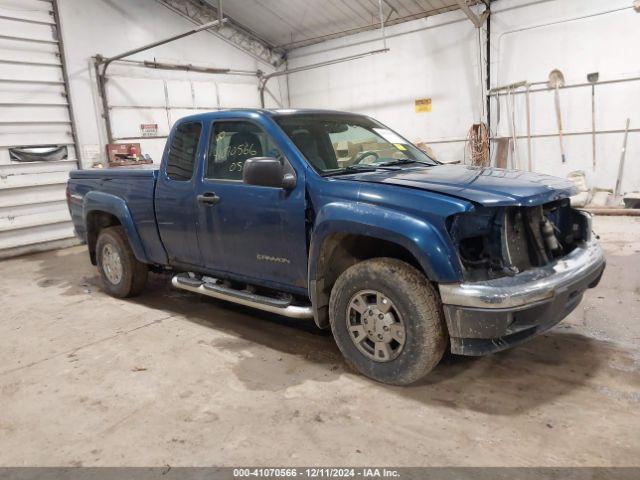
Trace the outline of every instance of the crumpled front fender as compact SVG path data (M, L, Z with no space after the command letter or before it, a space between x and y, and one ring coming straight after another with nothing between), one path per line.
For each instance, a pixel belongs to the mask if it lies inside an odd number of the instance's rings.
M309 282L309 292L316 315L316 321L320 327L326 327L326 308L328 301L324 292L324 271L327 266L323 263L329 260L323 257L325 242L336 234L355 234L386 241L402 247L413 256L428 279L435 282L448 282L459 281L462 274L460 265L452 245L446 233L445 218L440 225L435 225L426 220L401 212L371 204L348 202L332 202L324 206L317 214L311 241L308 278Z

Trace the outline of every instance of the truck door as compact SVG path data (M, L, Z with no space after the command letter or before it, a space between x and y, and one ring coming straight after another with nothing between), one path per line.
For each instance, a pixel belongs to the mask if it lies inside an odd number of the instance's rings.
M172 265L197 266L201 265L200 250L198 244L196 227L197 219L197 211L195 187L196 181L194 173L197 159L204 153L205 139L201 140L202 122L186 122L177 126L168 140L164 155L164 160L159 173L156 187L155 200L155 211L160 236Z
M305 290L307 274L307 250L305 226L305 199L304 178L298 178L297 186L292 190L244 184L242 178L242 172L245 160L253 157L266 156L279 158L290 166L273 139L257 124L247 120L221 120L213 122L209 130L209 145L198 190L198 233L202 259L208 269L227 273L229 277L276 288Z

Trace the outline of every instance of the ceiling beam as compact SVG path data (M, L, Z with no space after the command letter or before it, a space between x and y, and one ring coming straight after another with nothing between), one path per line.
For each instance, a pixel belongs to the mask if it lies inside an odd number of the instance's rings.
M319 43L333 39L348 36L367 31L375 30L380 28L380 23L377 22L360 27L357 27L346 30L334 32L319 36L306 38L284 44L278 45L278 48L282 48L289 52L299 48ZM401 17L391 18L387 17L384 23L386 27L414 20L425 18L434 15L458 9L454 6L447 6L433 10L425 11Z
M284 50L274 47L255 33L224 14L221 7L222 1L215 0L216 6L202 0L155 0L171 10L197 24L203 24L224 18L224 23L221 27L208 31L225 41L255 58L272 66L279 67L284 61Z
M481 28L491 12L488 4L484 1L486 7L482 14L478 15L471 9L466 0L456 0L460 8L467 16L469 18L476 28Z

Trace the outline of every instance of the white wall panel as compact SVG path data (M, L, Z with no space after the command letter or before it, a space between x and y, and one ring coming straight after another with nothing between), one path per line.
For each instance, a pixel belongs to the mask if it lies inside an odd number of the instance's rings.
M632 46L640 44L640 15L633 10L631 3L625 0L613 0L606 2L595 0L568 0L528 5L521 0L505 0L495 4L492 25L492 81L494 86L524 80L531 82L547 81L551 69L561 69L567 84L587 83L587 73L600 72L600 82L640 76L637 49ZM532 139L535 167L542 172L562 175L578 169L585 171L591 185L603 188L614 188L623 139L623 134L598 134L596 138L596 170L592 166L592 135L565 136L566 164L562 164L558 137ZM626 118L631 118L631 128L640 128L640 81L596 85L596 130L619 130L624 128ZM564 132L591 132L591 87L561 89L559 93ZM558 134L553 91L531 94L533 134ZM640 190L640 162L635 161L632 152L637 152L640 147L640 133L630 133L625 171L625 190ZM519 134L525 134L526 124L523 94L516 101L516 123ZM505 121L497 124L495 114L492 121L499 135L508 135ZM521 158L526 158L526 141L518 141ZM505 111L505 98L501 97L501 113Z
M371 115L414 141L465 138L470 125L481 116L481 104L476 92L479 87L477 68L477 35L470 21L460 12L452 12L387 28L388 37L387 44L390 51L347 62L293 74L289 78L291 106L302 108L323 108L344 110ZM379 32L375 31L342 38L294 51L290 56L290 68L317 63L383 48ZM462 159L464 143L433 145L440 158L447 160ZM414 101L421 98L432 98L432 112L417 114L414 110Z
M465 139L470 126L482 118L481 82L485 76L478 72L478 32L461 12L452 12L387 28L389 53L289 75L291 106L349 110L372 115L413 140L429 142L443 161L464 159L464 142L436 143L441 140ZM630 0L563 0L535 2L530 0L501 0L492 3L491 28L491 78L493 87L519 81L544 82L552 69L558 68L564 73L567 84L584 83L588 73L599 71L601 81L640 76L637 47L640 42L640 13L635 12ZM565 137L566 164L562 165L558 138L533 138L532 145L535 168L542 172L562 175L575 170L584 170L593 186L611 188L615 185L623 134L602 134L597 136L597 169L592 169L591 135ZM623 130L626 117L631 118L631 127L640 128L640 81L596 86L596 129L601 130ZM378 32L367 32L296 50L289 55L289 66L293 68L382 48ZM560 96L564 132L591 131L591 87L562 89ZM532 131L534 135L558 134L553 92L531 93ZM629 134L625 179L625 190L640 190L640 164L632 154L640 148L640 132ZM505 97L501 97L499 124L497 102L492 102L491 132L500 136L509 135ZM517 94L514 101L516 130L520 136L526 133L525 96ZM432 98L432 112L414 113L414 99ZM518 140L521 166L526 165L526 140ZM481 52L486 47L483 33Z
M191 115L198 113L203 113L194 109L175 108L170 110L171 120L172 120L172 124L178 119Z
M165 138L151 139L140 139L133 140L131 141L140 143L141 151L145 154L149 155L155 164L158 166L161 160L165 145ZM161 130L163 135L167 135L169 130Z
M164 147L164 139L152 139L134 138L140 136L140 125L144 123L158 124L158 136L167 136L174 123L181 118L208 110L215 110L219 108L260 108L257 80L249 79L242 83L228 83L219 80L220 76L215 80L206 81L186 79L170 79L135 77L135 78L118 75L109 78L107 91L111 114L111 121L114 138L124 141L139 142L143 153L151 156L155 163L159 163Z
M204 107L208 108L219 107L218 94L218 88L215 82L194 81L192 83L195 99L195 107Z
M140 137L140 124L145 123L154 123L158 125L158 135L167 135L169 131L169 124L167 112L164 107L136 109L117 108L111 109L111 116L113 124L113 133L116 138L123 137Z
M260 101L257 82L251 83L233 83L235 84L219 82L218 85L220 100L220 106L223 108L260 108Z
M140 78L131 78L116 76L110 76L107 82L106 88L110 104L116 106L128 106L132 105L143 106L159 106L164 108L165 104L165 86L164 81L160 79Z
M193 94L191 87L191 83L189 81L169 80L166 82L168 106L171 108L195 107L194 103Z
M97 91L94 68L91 59L97 52L107 57L192 28L194 24L153 0L97 0L89 2L80 2L76 0L59 0L63 24L63 34L70 74L71 94L74 104L82 105L76 109L78 136L81 145L100 145L100 158L84 159L84 167L91 167L95 160L105 161L104 148L106 137L101 111L101 101ZM114 137L140 137L140 123L158 123L158 135L167 135L172 124L182 116L216 109L222 106L258 106L257 79L250 77L155 69L116 62L109 67L107 89ZM200 65L225 69L272 72L274 68L261 62L205 31L132 56L130 60L140 60ZM127 141L141 143L142 154L149 154L156 163L160 162L165 140L135 138ZM157 106L153 109L115 108L119 106ZM276 96L281 94L276 86Z

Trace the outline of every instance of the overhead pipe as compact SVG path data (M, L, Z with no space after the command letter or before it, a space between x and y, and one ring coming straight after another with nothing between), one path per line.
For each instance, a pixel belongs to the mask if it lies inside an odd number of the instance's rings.
M96 55L96 61L95 65L97 80L103 108L103 112L107 134L108 143L113 143L113 135L110 118L108 101L106 91L106 71L110 64L116 61L130 56L171 42L194 34L222 24L226 19L221 20L215 20L204 24L182 33L132 49L111 57L106 58L101 55Z
M218 17L218 21L219 21L221 25L224 19L223 10L222 8L223 0L218 0L218 6L217 11Z
M592 18L599 16L635 8L632 6L627 6L593 13L576 17L559 20L517 28L503 32L498 36L496 52L496 83L500 83L501 46L503 37L511 34L534 29L552 26L575 21ZM495 13L501 13L499 11Z
M167 62L162 62L146 60L120 60L118 62L120 62L142 67L163 70L174 70L187 71L199 73L217 74L224 75L251 76L258 76L258 70L247 70L211 67L201 65L173 63Z
M631 133L636 133L640 132L640 128L631 128L628 130L624 129L620 129L598 130L595 132L597 135L604 134L625 134L626 132ZM564 137L572 136L593 135L592 129L587 131L583 131L563 132ZM550 138L557 137L560 135L557 133L544 133L540 134L534 134L530 135L530 138ZM519 140L527 138L527 135L516 135L515 138ZM493 140L498 140L502 137L495 136L490 138ZM432 143L439 143L437 142L429 142Z
M512 84L506 86L496 87L490 90L488 94L490 96L504 96L503 90L524 87L528 84L525 81ZM620 83L632 82L640 80L640 76L616 79L599 81L595 86ZM568 84L558 88L561 90L570 88L589 87L594 86L594 84L587 82L580 82L582 83ZM547 87L530 89L530 93L549 91L555 91L555 88L545 86ZM549 81L539 81L537 82L528 83L529 86L547 85ZM515 91L511 94L526 94L526 91Z
M592 129L593 133L592 138L592 165L594 172L596 168L596 137L595 132L596 128L595 105L595 85L599 79L599 72L595 72L587 75L587 80L592 84L591 93L591 111Z
M431 144L460 143L467 142L468 138L458 137L460 138L450 138L431 140L426 140L425 143ZM595 135L610 134L624 134L626 129L613 129L609 130L596 130ZM562 132L564 137L572 136L593 135L592 129L587 131ZM533 139L538 138L550 138L557 137L559 133L545 133L541 134L531 134L529 137ZM627 131L630 133L640 133L640 128L631 128ZM529 138L526 134L524 135L520 134L515 136L519 140ZM495 136L490 137L490 141L497 141L503 137Z
M531 126L531 115L530 92L530 87L528 83L525 88L526 88L526 120L527 142L528 171L533 171L532 149Z
M593 13L570 18L537 24L517 28L500 33L497 38L495 78L497 84L500 85L500 74L502 43L503 38L508 35L520 32L557 25L561 24L590 18L631 9L634 6L627 6ZM537 91L550 90L549 88L541 89L531 89L530 86L545 84L548 82L536 82L527 84L525 92L512 91L511 94L525 94L527 99L527 104L529 104L529 98L530 94ZM497 92L496 89L491 89L486 93L488 109L490 113L491 97L494 96L498 97L506 94ZM579 84L561 87L568 88L578 87L584 85ZM520 7L514 7L498 11L497 13ZM528 143L530 143L531 136L529 133L528 138ZM490 25L488 19L488 27ZM488 117L491 117L489 112ZM528 6L531 4L522 6Z
M379 0L378 5L379 3L379 13L380 29L382 34L383 48L384 49L388 48L387 47L386 39L385 22L383 10L383 0Z
M259 71L219 68L195 65L191 64L182 64L142 60L136 60L120 59L115 62L122 63L138 67L166 70L177 70L201 73L223 75L246 76L259 77ZM167 105L161 106L141 105L108 105L109 112L116 109L130 109L137 110L160 109L167 109ZM163 139L167 137L166 135L158 135L154 136L135 136L113 137L112 142L123 141L127 141L141 139ZM172 106L173 109L183 109L205 110L209 111L214 110L219 110L220 106L204 107L182 106Z
M531 171L533 167L531 139L536 138L545 138L560 135L556 134L551 134L531 135L531 117L530 94L536 92L555 91L557 87L548 87L548 81L528 82L522 81L507 85L495 87L488 92L487 98L509 95L524 94L526 99L526 112L527 132L526 136L515 136L513 140L527 138L528 165ZM563 136L567 136L584 135L588 133L592 134L593 162L593 167L595 170L595 143L596 135L600 134L617 133L621 133L625 130L605 130L597 131L595 127L595 118L593 100L593 95L596 86L601 85L623 83L636 81L640 81L640 76L626 78L606 80L598 82L597 80L573 84L566 84L557 88L560 89L586 87L591 87L592 91L592 128L591 132L563 132ZM531 86L544 86L541 88L531 89ZM631 129L630 131L635 132L639 130ZM520 88L524 88L524 90L516 91Z
M225 42L251 56L255 59L270 66L277 66L281 64L283 52L251 30L237 23L231 18L227 16L225 20L226 28L210 32ZM216 0L155 0L179 15L197 24L218 18L220 19L219 12L224 10L221 4L216 5Z
M185 37L216 26L222 23L219 19L206 23L190 30L189 31L174 35L170 37L136 48L108 58L103 58L101 62L104 66L104 71L112 62L158 46L160 46Z
M488 16L486 22L486 26L485 65L486 76L485 80L485 92L489 91L491 87L491 16ZM487 95L485 100L487 132L491 133L491 98ZM491 158L491 150L489 153L489 158ZM490 7L490 0L487 6Z
M373 30L377 24L371 24L364 27L353 28L334 33L279 45L276 47L292 50L303 47L305 43L313 41L315 43L333 39L337 36L350 35L367 31ZM428 25L413 29L399 32L387 35L387 39L409 35L428 30L440 28L459 23L468 20L466 16L462 18L444 22L436 25ZM314 54L327 52L343 48L353 47L358 45L371 43L378 40L377 38L362 40L362 41L330 48L289 58L295 59ZM399 17L386 22L387 26L431 16L429 12L421 12L423 13ZM496 11L494 14L525 8L540 2L542 0L538 0L531 3L513 6ZM530 27L504 32L501 35L538 27L542 25L536 25ZM601 12L596 15L618 11L634 7L626 7L606 12ZM484 5L488 7L496 0L483 0ZM490 28L490 16L486 18L488 31ZM576 20L576 17L571 19L565 20L555 23L561 23L567 21Z

